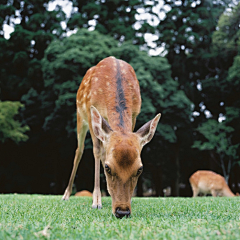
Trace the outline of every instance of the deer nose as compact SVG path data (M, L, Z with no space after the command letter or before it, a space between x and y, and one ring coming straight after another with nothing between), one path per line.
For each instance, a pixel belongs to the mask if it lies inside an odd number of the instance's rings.
M125 210L122 210L122 209L118 207L117 209L116 207L115 215L116 217L121 219L121 218L125 217L123 216L129 217L131 212L130 211L129 209Z

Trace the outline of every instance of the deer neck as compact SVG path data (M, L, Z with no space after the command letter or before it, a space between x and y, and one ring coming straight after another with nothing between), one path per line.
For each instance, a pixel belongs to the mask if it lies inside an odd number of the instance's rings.
M231 197L235 196L232 192L228 186L226 186L223 190L223 192L224 196Z

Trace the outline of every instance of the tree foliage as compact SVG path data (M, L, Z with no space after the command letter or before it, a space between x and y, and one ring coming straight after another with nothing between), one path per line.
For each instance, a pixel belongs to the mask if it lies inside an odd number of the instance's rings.
M126 41L131 41L135 44L144 44L145 42L143 34L149 32L154 32L154 28L145 20L137 21L136 18L139 9L144 9L145 12L150 14L155 15L152 9L158 2L154 0L150 3L144 0L132 0L128 1L114 0L115 1L109 0L102 1L98 0L73 0L73 5L78 11L73 11L67 25L70 30L77 28L88 28L94 29L103 34L107 34L117 40L121 42ZM136 22L138 22L138 27L135 26Z
M220 96L218 95L220 86L215 78L217 74L216 58L211 49L212 35L217 25L219 17L227 6L227 1L211 1L203 0L199 1L190 0L186 1L164 1L172 9L166 13L166 18L158 25L159 37L157 41L160 46L163 42L167 51L167 55L166 56L172 68L172 75L179 83L184 91L194 104L194 110L201 114L196 118L206 118L200 106L201 102L205 104L212 114L218 117L220 105L216 108L217 103L215 99L211 97L208 91L211 85L211 94L213 91L218 100ZM202 91L198 91L200 87Z
M41 64L40 60L43 58L44 52L47 47L52 40L57 37L58 38L62 36L63 32L60 22L64 20L65 16L60 7L51 12L47 10L47 5L50 0L33 1L23 1L17 0L15 1L5 0L5 5L0 5L1 10L1 28L5 22L13 25L14 31L8 40L3 38L3 32L1 32L0 45L1 49L0 60L1 67L0 72L1 85L0 86L2 90L1 94L1 99L14 100L20 100L21 96L25 93L32 87L36 89L42 88L42 79ZM17 87L18 91L14 91ZM16 24L16 19L18 20Z
M208 120L196 129L205 137L205 141L195 141L193 147L196 147L201 150L213 150L217 155L217 161L221 163L221 167L226 180L228 181L231 170L232 167L238 158L239 154L239 134L240 130L237 123L239 121L240 105L238 94L239 90L239 63L239 51L240 41L239 12L240 4L236 5L228 12L224 12L220 17L218 22L217 29L213 34L213 50L218 57L218 68L219 66L218 74L222 74L224 76L219 76L214 82L218 80L219 82L219 86L218 90L220 94L221 98L217 98L216 100L221 101L222 109L223 122L219 122L216 120ZM209 90L208 95L212 94L212 97L217 97ZM211 81L208 80L209 89L212 86ZM225 64L227 60L229 62Z
M4 101L5 102L0 101L0 141L3 142L10 139L16 143L18 143L21 141L25 141L29 138L28 137L24 132L29 131L29 127L25 125L23 127L20 121L16 119L16 115L20 114L19 113L19 108L23 107L23 106L20 102L16 102Z

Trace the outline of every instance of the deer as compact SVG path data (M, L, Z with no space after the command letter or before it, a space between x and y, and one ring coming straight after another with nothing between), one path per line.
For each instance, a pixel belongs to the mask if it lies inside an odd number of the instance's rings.
M224 178L220 175L212 171L203 170L199 170L192 174L190 178L189 177L190 184L192 188L193 193L193 197L197 197L199 193L201 193L205 196L210 193L213 197L222 196L231 197L235 196L232 191L231 191Z
M141 102L140 87L134 70L130 64L120 59L110 56L100 61L97 65L90 68L85 74L78 90L76 99L77 111L77 139L78 145L75 155L72 172L66 189L62 198L64 200L68 200L72 191L72 187L76 173L84 148L84 140L89 129L93 144L93 153L95 161L95 174L93 196L92 208L102 209L102 204L100 186L100 161L102 164L107 184L107 188L112 200L112 213L118 218L129 217L131 213L131 198L139 177L143 170L143 165L140 156L143 146L151 140L155 133L161 114L157 114L154 118L146 123L137 131L133 133L136 122L136 118L140 112L141 106Z
M83 191L76 192L74 196L79 197L92 197L92 193L87 190L81 190Z

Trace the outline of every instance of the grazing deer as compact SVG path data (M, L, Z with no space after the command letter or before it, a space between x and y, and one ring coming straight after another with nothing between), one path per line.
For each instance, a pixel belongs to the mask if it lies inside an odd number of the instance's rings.
M76 193L74 196L81 197L92 197L92 193L86 190L82 190L82 191Z
M159 114L153 119L145 124L135 133L133 133L136 121L136 118L140 111L141 105L141 100L139 84L133 69L128 63L113 57L108 57L99 62L97 65L89 69L84 77L77 93L77 131L78 147L76 151L72 173L67 187L63 196L64 201L69 199L72 189L74 179L84 148L84 139L89 128L93 144L93 150L95 161L95 178L92 208L102 208L100 185L100 159L102 163L107 182L107 187L112 199L112 212L117 218L128 217L131 213L131 198L139 176L143 170L140 154L143 146L151 140L154 134L161 115Z
M189 179L193 192L193 197L197 197L199 193L202 193L205 197L208 193L215 197L218 196L222 196L231 197L235 196L230 189L227 184L225 180L222 176L211 171L209 171L199 170L194 173Z

